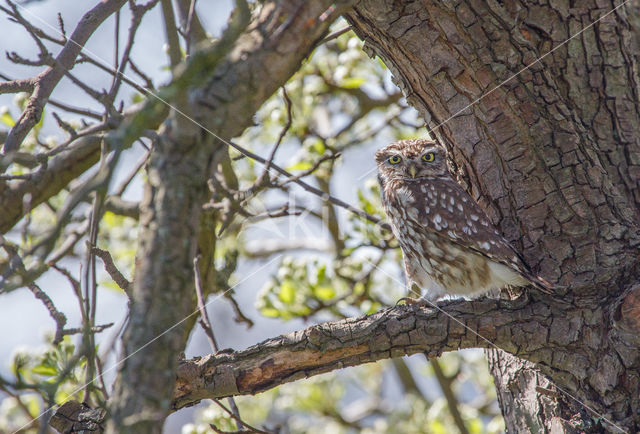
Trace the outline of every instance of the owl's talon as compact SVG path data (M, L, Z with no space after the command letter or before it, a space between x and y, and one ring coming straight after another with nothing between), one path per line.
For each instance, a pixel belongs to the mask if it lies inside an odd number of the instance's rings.
M428 303L425 299L421 298L402 297L404 298L400 298L396 303L396 306L404 304L405 305L409 306L428 307L432 307L432 305Z

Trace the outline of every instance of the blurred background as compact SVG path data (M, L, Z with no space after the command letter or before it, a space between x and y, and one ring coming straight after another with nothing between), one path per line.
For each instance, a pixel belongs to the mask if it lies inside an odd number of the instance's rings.
M399 248L390 235L342 209L323 202L283 178L280 185L253 195L242 203L243 212L231 215L216 245L215 263L227 278L220 289L209 297L207 307L219 348L242 349L274 336L326 321L375 312L406 295ZM285 87L268 100L255 116L255 125L233 141L267 158L282 135L274 161L326 192L383 219L373 157L374 151L394 140L427 135L424 125L393 83L390 72L379 59L370 59L344 20L337 21L332 32ZM254 427L281 432L370 432L489 433L505 431L482 350L465 350L430 361L421 355L350 368L285 385L255 396L235 398L241 417ZM72 335L53 346L54 323L43 304L26 288L0 294L0 432L47 432L45 426L22 427L52 404L61 402L83 385L84 366L79 359L62 378L82 339ZM99 266L96 324L111 325L96 335L97 352L102 361L106 390L114 377L119 352L117 341L127 317L127 297ZM156 6L145 13L130 56L147 78L126 69L127 78L151 90L170 80L160 7ZM136 218L107 211L101 220L97 246L110 252L118 268L130 281L133 275L138 223ZM21 3L19 11L28 22L55 36L62 20L68 35L92 3L46 0ZM233 420L216 404L208 401L176 412L167 421L164 432L201 433L236 429ZM143 166L151 142L143 140L124 152L116 169L109 191L130 202L141 201L145 177ZM92 36L83 51L89 59L114 67L116 33L121 49L127 42L131 11L125 6L118 17L109 18ZM69 138L58 119L78 129L93 120L50 103L40 124L28 138L30 149L55 146ZM67 275L51 268L36 281L68 319L67 327L81 327L82 319L77 297ZM45 206L37 207L5 236L22 247L33 244L55 221L55 212L70 192L65 190ZM23 26L0 13L3 52L16 52L23 58L37 58L39 49ZM197 15L210 38L221 36L234 2L218 0L196 2ZM54 90L51 100L99 113L102 105L67 76ZM113 76L88 60L72 69L72 75L94 90L109 89ZM0 130L4 136L20 114L29 95L0 94ZM74 248L57 263L82 284L86 234L81 233ZM230 155L240 187L247 188L262 174L262 167L232 151ZM4 55L0 60L0 73L4 81L38 75L44 67L17 64ZM213 352L202 327L195 325L185 352L187 359ZM116 103L126 107L144 99L140 91L124 83L117 95ZM91 207L88 201L73 210L79 221ZM52 41L44 41L54 54L61 48ZM19 174L21 168L11 168L10 173Z

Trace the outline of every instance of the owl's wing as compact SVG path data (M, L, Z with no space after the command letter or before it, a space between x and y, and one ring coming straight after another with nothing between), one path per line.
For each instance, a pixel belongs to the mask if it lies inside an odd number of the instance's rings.
M526 265L520 255L512 246L493 226L484 212L472 198L453 180L441 179L418 184L411 187L414 200L407 211L407 217L428 231L470 250L517 270L524 277L537 287L544 292L551 293L551 284L545 280L533 274Z

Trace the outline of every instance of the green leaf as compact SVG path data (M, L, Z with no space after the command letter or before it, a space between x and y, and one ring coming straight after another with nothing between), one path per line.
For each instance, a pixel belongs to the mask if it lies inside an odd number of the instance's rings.
M260 309L260 313L264 316L267 317L275 318L280 316L280 312L278 309L271 307L265 307Z
M279 294L279 297L281 301L287 304L291 304L295 299L295 287L293 283L289 280L285 280L282 284Z
M321 139L317 139L313 144L311 148L314 152L320 155L324 154L326 148L324 143Z
M144 96L143 95L139 93L136 93L131 96L131 102L135 104L135 103L139 103L143 101L144 100Z
M37 365L33 368L32 369L32 373L41 375L46 376L54 376L58 374L58 372L54 367L43 365Z
M312 162L305 161L301 161L299 162L294 164L288 167L287 170L307 170L312 168L314 166L310 163Z
M0 116L0 122L1 122L10 127L12 127L15 125L15 121L8 110L2 110L0 113L2 113Z
M366 82L366 79L362 77L350 77L342 81L341 86L342 87L348 89L360 88L360 86Z
M326 276L326 264L324 264L318 267L316 272L317 274L317 282L319 282L319 283L325 280Z
M330 286L319 286L314 289L314 293L317 298L324 301L332 299L336 294L336 292L334 288Z

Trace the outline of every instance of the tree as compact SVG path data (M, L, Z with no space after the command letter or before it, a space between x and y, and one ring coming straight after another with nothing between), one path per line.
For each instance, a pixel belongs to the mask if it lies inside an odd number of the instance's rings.
M86 360L86 378L94 378L95 292L90 276L98 254L130 299L130 319L122 339L125 357L107 403L96 403L108 409L107 432L159 432L168 413L203 399L249 394L326 371L407 354L424 353L431 357L462 348L486 348L508 431L638 431L640 423L638 337L640 213L640 129L638 87L640 6L636 2L525 4L517 2L425 2L367 0L359 2L267 2L251 7L239 0L227 29L219 40L210 44L188 1L177 2L183 32L177 32L172 4L167 0L132 7L132 36L147 9L161 3L172 70L172 83L147 95L141 103L122 110L113 104L124 78L115 74L111 90L100 93L84 86L105 108L92 125L77 127L58 121L71 138L44 152L36 139L30 147L26 136L36 127L51 92L78 60L88 61L79 49L104 20L127 2L107 0L85 15L55 58L42 44L40 62L49 68L36 78L3 82L2 92L31 91L21 116L5 137L1 165L6 174L0 187L3 234L99 162L99 168L81 185L69 190L63 205L49 204L57 213L55 224L19 244L3 237L3 289L26 287L46 300L35 280L70 249L67 238L81 205L91 196L91 215L73 242L86 235L88 248L83 348L71 357ZM372 223L378 223L374 199L361 197L364 213L331 196L330 175L321 164L332 167L339 149L321 140L304 144L314 162L301 165L302 173L295 176L275 164L272 157L262 157L227 139L241 135L263 103L294 74L342 13L364 44L364 50L383 59L410 104L417 108L432 133L450 152L455 173L501 231L517 247L533 270L558 285L557 295L547 296L533 291L514 300L445 301L433 309L396 306L365 317L345 318L272 339L245 350L217 353L193 360L178 359L195 319L185 320L198 303L192 289L195 281L202 297L228 289L236 252L224 247L223 228L238 234L232 217L247 212L245 202L262 192L295 184L327 201L327 227L333 237L337 263L331 280L290 262L266 289L262 310L278 315L274 294L299 316L314 314L308 300L343 315L331 291L345 285L350 302L362 309L363 300L376 301L372 287L381 284L371 273L360 274L347 263L354 250L367 244L381 251L385 259L398 254L383 225L360 227L358 248L346 242L333 214L340 205ZM106 209L140 217L134 279L131 284L117 271L108 254L97 248L99 222ZM139 205L124 203L106 189L123 152L143 136L151 142L144 199ZM239 154L267 165L248 180L238 179ZM361 110L376 108L375 101L358 87L325 82L355 96ZM12 5L2 10L23 24L39 42L42 37ZM295 312L295 296L306 289L310 294ZM64 321L50 308L59 325L56 342L65 334ZM133 68L126 45L120 66ZM317 188L301 179L313 174ZM309 128L301 136L319 137ZM296 212L285 205L279 214ZM183 46L190 58L183 62Z

